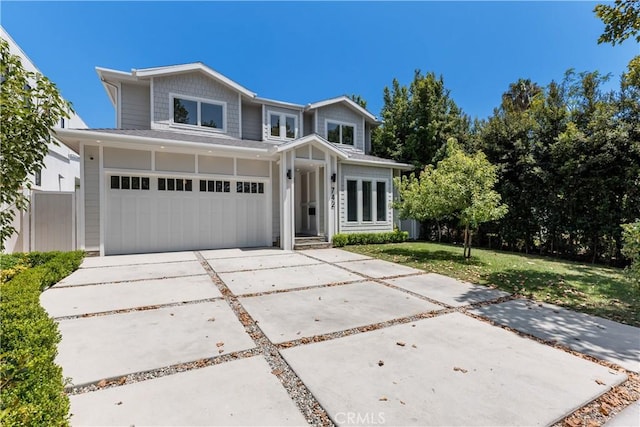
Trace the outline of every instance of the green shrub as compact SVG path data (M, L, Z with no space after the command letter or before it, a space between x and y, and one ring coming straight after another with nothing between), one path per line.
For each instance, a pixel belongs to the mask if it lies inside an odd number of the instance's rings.
M360 233L338 234L334 235L332 241L334 247L342 247L346 245L358 245L375 244L396 243L405 242L408 238L408 232L397 230L392 232L372 233Z
M33 262L38 263L46 259L42 264L19 273L8 282L0 284L0 330L2 338L2 354L0 360L0 379L2 386L0 393L0 425L50 426L68 425L69 401L64 392L64 382L61 368L54 363L60 336L56 324L39 304L39 297L42 290L59 281L78 267L84 255L81 251L75 252L34 255Z
M344 247L348 242L348 238L346 234L335 234L332 239L332 243L334 247Z
M631 280L638 285L640 285L640 220L636 220L634 223L624 224L622 225L623 229L623 248L622 252L624 256L631 260L631 264L627 267L626 271Z

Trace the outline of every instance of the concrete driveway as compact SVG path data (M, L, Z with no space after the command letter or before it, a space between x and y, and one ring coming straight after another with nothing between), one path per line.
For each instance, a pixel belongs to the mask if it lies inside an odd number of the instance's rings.
M291 252L269 249L237 249L87 258L80 269L42 294L41 303L58 322L62 337L57 359L69 381L73 425L306 425L548 425L560 419L627 379L625 371L640 371L639 329L543 305L513 299L505 293L336 249ZM495 325L504 325L595 357L610 364L596 363Z

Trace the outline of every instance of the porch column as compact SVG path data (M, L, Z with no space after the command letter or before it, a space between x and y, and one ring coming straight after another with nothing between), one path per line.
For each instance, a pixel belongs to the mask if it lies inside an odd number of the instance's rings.
M294 175L295 171L294 164L294 152L290 151L281 153L280 158L280 204L281 208L280 223L280 245L283 250L292 250L295 235L294 206L295 193L294 182ZM291 176L290 180L287 175Z

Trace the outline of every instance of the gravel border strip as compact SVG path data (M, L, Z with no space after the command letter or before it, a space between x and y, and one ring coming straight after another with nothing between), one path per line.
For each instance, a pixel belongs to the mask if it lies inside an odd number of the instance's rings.
M137 279L123 280L108 282L102 282L70 285L58 284L53 285L50 289L54 289L75 288L81 287L101 285L112 284L121 284L141 282L145 281L160 280L188 277L203 276L207 276L206 271L205 273L191 274L186 274L175 276L171 276L157 277Z
M259 355L258 349L255 347L251 349L238 351L227 354L218 355L208 358L204 358L193 361L175 364L167 366L129 374L106 378L100 380L82 384L73 385L65 387L65 392L69 395L74 395L97 391L103 389L117 387L134 383L158 378L179 373L202 368L236 360L252 357Z
M393 326L410 323L421 320L437 317L451 313L456 310L452 308L442 308L444 309L435 310L427 312L423 312L415 315L394 319L382 322L351 328L344 330L317 335L309 337L303 337L298 339L282 342L275 345L279 349L285 349L315 343L322 342L357 334L373 331Z
M269 291L258 292L245 294L238 294L236 298L248 298L276 294L309 290L346 285L360 283L368 282L370 280L362 279L348 281L340 282L336 282L325 284L319 285L315 285L285 289L280 289Z
M180 263L198 261L194 256L194 259L188 260L178 260L168 261L148 262L142 263L122 264L118 264L117 267L130 267L147 265L164 264ZM115 266L90 266L84 267L81 265L78 270L90 270L100 268L110 268ZM190 250L185 252L191 252Z
M262 355L272 369L271 373L277 377L294 403L301 412L308 423L314 426L335 426L326 411L311 392L284 359L276 347L266 336L254 320L227 286L220 278L209 264L199 252L195 252L196 256L211 278L249 335L257 346L256 353Z
M105 316L110 315L122 314L131 312L135 312L153 310L162 308L179 306L197 304L208 302L214 302L217 300L222 300L222 297L213 297L209 298L189 301L183 301L171 303L133 307L122 309L112 310L101 312L87 313L75 315L62 316L58 317L53 317L54 320L58 321Z

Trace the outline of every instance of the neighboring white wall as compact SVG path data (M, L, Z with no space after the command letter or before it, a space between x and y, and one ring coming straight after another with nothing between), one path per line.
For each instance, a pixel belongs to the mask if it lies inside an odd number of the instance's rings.
M338 178L339 186L339 232L343 233L362 232L374 232L393 231L393 215L392 202L393 198L392 181L392 169L384 168L355 165L341 164ZM374 182L373 187L373 194L372 213L374 220L376 215L375 192L375 181L386 181L387 223L366 222L358 223L347 222L347 202L346 185L347 179L362 180ZM361 183L359 181L358 186L358 205L360 210L362 203Z
M170 93L177 95L183 95L222 102L226 102L226 135L236 138L240 138L240 109L238 93L219 82L199 72L192 72L183 74L153 78L153 107L154 115L151 127L155 129L169 129L171 120L170 115ZM189 129L208 133L219 134L210 130L194 126Z
M262 140L262 106L246 103L242 103L242 138L252 140Z
M364 152L364 139L363 116L355 112L342 104L333 104L317 109L317 122L318 128L315 132L324 138L327 139L326 125L326 121L333 121L349 123L355 125L355 135L354 148Z
M84 171L85 175L84 180L85 226L85 249L91 251L99 250L100 242L100 208L99 185L99 148L96 146L85 146L84 153Z
M146 84L142 85L138 84L121 83L121 95L120 128L125 129L150 129L150 87Z
M44 166L40 173L41 178L40 185L35 185L35 176L27 178L31 181L33 190L50 191L76 191L76 180L79 180L80 162L79 156L63 144L56 144L52 138L52 142L48 144L48 151L44 160ZM14 226L18 233L10 238L6 245L6 252L21 251L26 251L30 249L29 236L29 221L25 213L19 213ZM19 56L23 67L27 72L42 73L4 29L0 26L0 37L8 42L10 53ZM76 113L70 113L70 117L60 121L54 128L76 128L83 129L88 127Z

